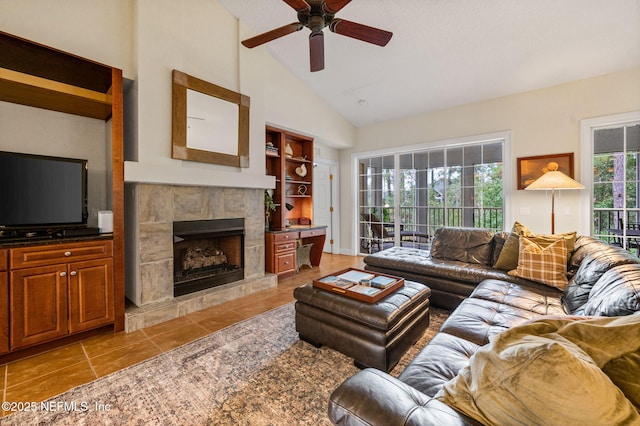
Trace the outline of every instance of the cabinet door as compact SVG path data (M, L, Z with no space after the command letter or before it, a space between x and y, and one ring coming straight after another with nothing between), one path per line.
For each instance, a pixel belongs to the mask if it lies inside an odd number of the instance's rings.
M24 269L11 272L10 290L11 294L10 310L11 326L11 349L16 349L55 339L68 334L67 323L67 273L66 265L54 265L42 267Z
M69 332L73 333L98 327L114 321L113 267L112 258L81 262L69 263Z
M9 287L8 272L0 272L0 354L9 351Z

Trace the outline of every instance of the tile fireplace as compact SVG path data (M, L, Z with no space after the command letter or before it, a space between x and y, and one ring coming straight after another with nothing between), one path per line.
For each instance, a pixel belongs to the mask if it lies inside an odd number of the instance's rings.
M126 183L126 240L127 251L126 280L127 297L131 302L125 314L125 328L131 331L158 323L260 291L277 286L277 276L265 273L264 216L264 189L137 183ZM221 281L212 285L208 280L200 280L200 274L210 275L213 270ZM178 279L179 284L174 283L177 267L187 270ZM174 253L174 241L178 247L179 254ZM186 256L186 250L191 246L190 254Z

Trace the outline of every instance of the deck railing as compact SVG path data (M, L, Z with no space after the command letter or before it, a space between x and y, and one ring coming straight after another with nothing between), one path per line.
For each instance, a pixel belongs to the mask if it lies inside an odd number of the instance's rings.
M503 231L503 208L415 207L401 207L399 216L401 234L397 237L403 245L411 246L417 248L429 248L429 242L437 229L444 226L453 227L471 227L489 229L493 231ZM391 246L395 243L396 239L392 237L383 238L372 231L372 225L383 225L390 233L395 229L393 220L394 216L394 207L385 207L372 212L381 222L374 223L368 222L361 216L360 230L361 234L361 251L367 253L375 252Z

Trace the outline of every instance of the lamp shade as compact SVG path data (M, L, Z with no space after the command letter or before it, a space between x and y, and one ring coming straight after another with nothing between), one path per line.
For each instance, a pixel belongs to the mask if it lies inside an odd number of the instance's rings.
M550 171L544 174L524 189L527 190L538 190L561 189L583 189L584 186L570 177L560 171L556 170L557 171Z
M555 232L555 189L584 189L583 185L558 170L554 170L552 171L548 171L524 189L527 190L552 190L551 217L551 231L553 235Z

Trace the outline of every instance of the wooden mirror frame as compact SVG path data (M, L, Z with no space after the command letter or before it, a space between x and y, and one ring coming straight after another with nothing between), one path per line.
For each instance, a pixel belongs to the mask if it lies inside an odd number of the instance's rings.
M172 100L172 158L193 161L225 165L245 168L249 167L249 120L250 98L246 96L186 74L173 69ZM238 155L233 155L188 147L187 142L187 88L238 105Z

